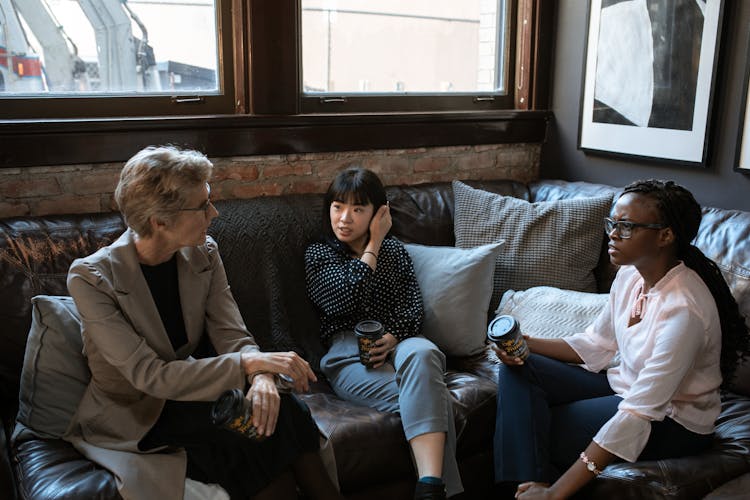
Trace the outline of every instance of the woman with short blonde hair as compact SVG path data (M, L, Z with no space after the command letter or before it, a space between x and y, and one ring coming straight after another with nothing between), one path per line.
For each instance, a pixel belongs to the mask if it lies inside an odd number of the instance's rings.
M115 196L129 228L117 241L89 256L72 262L67 283L81 319L82 337L92 377L65 437L88 458L116 474L119 491L124 499L182 498L186 479L219 485L234 499L297 499L297 484L310 499L341 499L318 457L319 433L306 405L293 394L279 393L279 387L305 391L316 377L306 361L294 352L262 352L247 330L230 288L216 242L206 232L218 212L210 200L211 163L202 153L169 147L149 147L134 155L123 168ZM213 403L229 390L240 391L239 401L253 413L240 427L251 429L255 439L215 424L211 419Z
M152 146L144 149L134 155L123 167L118 185L115 191L115 199L127 225L143 238L152 235L148 221L151 216L156 216L167 222L171 222L187 204L187 188L208 182L212 175L213 165L204 154L193 150L181 150L173 146Z

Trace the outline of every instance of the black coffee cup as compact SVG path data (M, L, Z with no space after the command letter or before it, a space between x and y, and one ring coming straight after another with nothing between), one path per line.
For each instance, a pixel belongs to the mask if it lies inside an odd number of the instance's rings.
M252 404L244 395L241 389L234 389L223 392L215 402L212 408L211 417L212 423L243 435L249 438L257 440L262 440L265 436L259 435L256 428L252 422Z
M526 342L522 335L519 322L513 317L509 315L501 315L492 320L488 328L487 337L511 357L517 357L524 361L529 355L529 350Z
M356 324L354 331L358 341L360 362L367 367L371 367L370 356L370 349L374 347L374 343L384 335L384 329L381 323L375 320L365 320Z

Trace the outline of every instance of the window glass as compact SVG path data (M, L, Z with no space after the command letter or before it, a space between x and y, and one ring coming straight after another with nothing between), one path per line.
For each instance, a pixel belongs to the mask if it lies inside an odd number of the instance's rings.
M507 4L505 0L382 0L375 2L364 0L302 0L302 36L303 90L307 95L328 93L401 94L506 92L507 58Z
M215 94L221 92L218 75L216 6L213 0L0 0L0 95L80 96L84 95Z

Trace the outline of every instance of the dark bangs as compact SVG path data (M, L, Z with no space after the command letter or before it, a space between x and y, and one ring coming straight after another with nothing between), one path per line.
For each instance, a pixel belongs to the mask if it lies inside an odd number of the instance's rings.
M322 215L323 227L323 239L334 248L345 253L345 245L338 241L333 232L330 221L330 206L335 201L364 205L371 203L376 210L387 202L385 190L382 183L376 174L369 170L359 167L355 167L339 172L330 185L325 195Z
M372 203L376 210L382 205L386 204L386 196L384 188L379 178L372 172L363 168L350 168L339 173L331 183L325 197L325 209L327 210L334 201L364 205Z

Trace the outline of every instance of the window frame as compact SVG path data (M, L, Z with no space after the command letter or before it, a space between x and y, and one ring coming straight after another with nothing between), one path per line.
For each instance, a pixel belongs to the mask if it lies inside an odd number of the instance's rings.
M235 112L236 79L234 64L223 64L223 54L233 54L234 40L236 34L232 16L233 8L232 1L217 0L217 25L219 61L218 84L222 92L217 95L203 93L171 95L167 93L127 95L117 94L86 95L63 97L53 95L29 96L0 96L0 120L26 119L39 121L53 119L81 120L80 110L85 108L88 120L108 118L131 118L139 115L159 117L213 114L230 114Z
M303 113L301 93L300 40L300 0L217 0L229 15L222 14L220 35L224 49L223 62L230 56L233 71L224 81L231 86L232 111L200 116L191 111L147 117L45 118L0 118L0 168L114 162L124 161L140 148L153 144L170 143L199 149L213 157L378 149L387 149L503 143L539 143L544 141L550 114L547 110L554 4L543 0L515 0L517 21L514 90L515 109L493 109L489 107L464 111L453 109L399 111L386 109L374 112Z
M400 95L396 93L375 93L334 92L322 94L305 94L303 90L302 72L300 69L299 95L302 113L382 112L412 112L430 110L435 112L444 111L482 111L514 108L515 102L513 91L515 79L515 63L516 45L510 41L517 39L517 23L512 21L517 18L518 0L507 0L508 31L504 32L505 40L503 45L507 46L507 58L502 69L505 75L505 91L484 91L453 93L427 92L416 92ZM299 25L299 51L300 67L302 66L301 25Z

